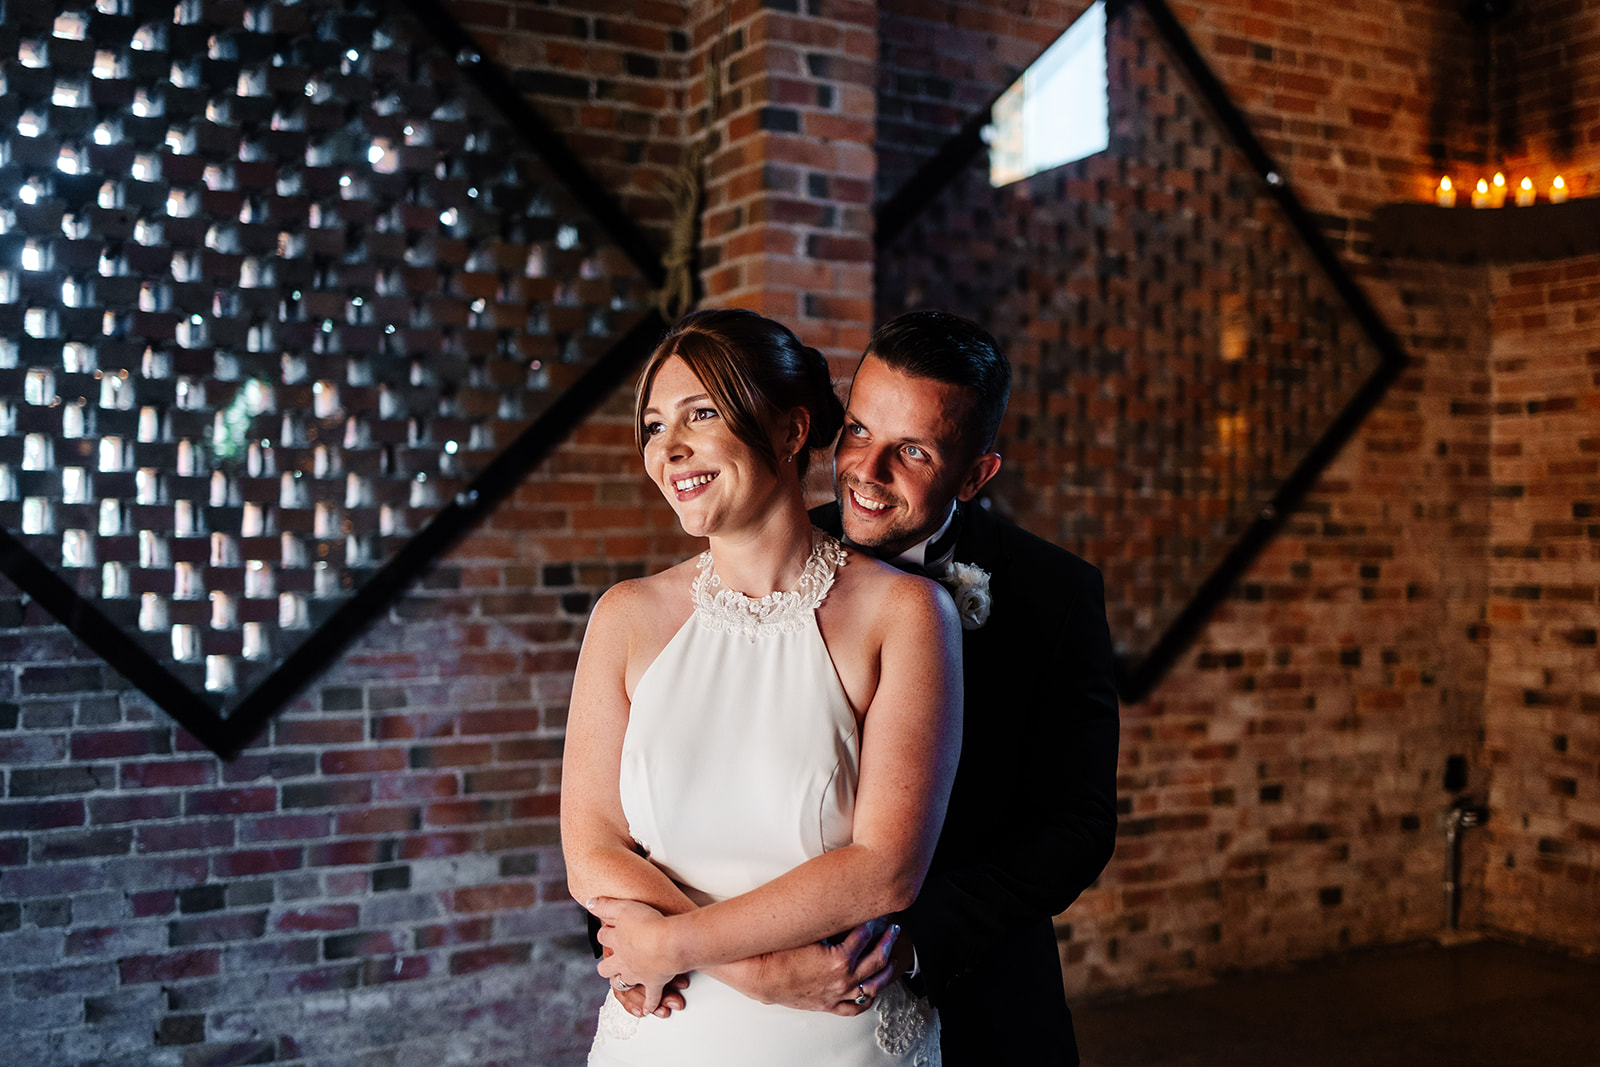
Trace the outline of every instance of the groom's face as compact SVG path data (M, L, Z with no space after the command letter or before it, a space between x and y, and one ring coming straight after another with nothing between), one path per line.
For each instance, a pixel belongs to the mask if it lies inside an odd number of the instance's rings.
M835 458L835 486L846 540L886 556L896 555L937 531L954 499L969 500L998 468L999 458L992 453L975 457L968 439L969 396L960 386L904 374L868 354L861 363L854 378Z

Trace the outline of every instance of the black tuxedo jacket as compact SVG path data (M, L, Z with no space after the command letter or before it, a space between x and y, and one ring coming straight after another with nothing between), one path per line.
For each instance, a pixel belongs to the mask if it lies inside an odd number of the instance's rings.
M1101 575L1093 565L973 505L962 505L962 527L953 558L989 572L992 612L982 628L963 631L964 721L962 752L944 825L929 874L914 905L898 918L916 946L922 984L940 1012L945 1067L1000 1064L1073 1065L1079 1063L1052 920L1096 879L1110 858L1114 843L1118 713ZM812 510L813 522L837 536L840 528L836 504Z

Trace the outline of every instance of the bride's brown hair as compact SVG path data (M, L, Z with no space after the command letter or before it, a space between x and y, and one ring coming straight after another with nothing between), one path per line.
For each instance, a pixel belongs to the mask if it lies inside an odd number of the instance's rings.
M648 357L637 384L635 408L636 443L642 455L647 441L643 412L660 366L674 356L681 358L705 389L734 436L758 454L776 472L779 460L771 441L771 430L792 410L803 407L810 415L810 430L805 445L794 459L800 476L805 478L811 450L829 447L842 425L844 409L833 388L825 358L815 349L804 345L786 326L744 309L707 309L688 314L674 326Z

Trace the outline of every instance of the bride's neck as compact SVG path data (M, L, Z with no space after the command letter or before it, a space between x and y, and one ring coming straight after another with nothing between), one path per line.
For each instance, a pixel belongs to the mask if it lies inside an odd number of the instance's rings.
M798 582L812 548L812 527L802 505L796 508L785 508L757 526L727 535L713 535L710 539L710 548L718 576L724 585L752 597L761 597L770 593L792 589Z

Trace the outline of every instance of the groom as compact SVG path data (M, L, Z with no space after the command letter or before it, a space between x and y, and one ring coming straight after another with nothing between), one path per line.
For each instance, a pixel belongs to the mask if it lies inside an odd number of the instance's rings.
M956 585L963 617L964 735L959 768L931 870L913 907L896 917L898 937L879 923L858 928L836 946L810 946L718 968L715 977L762 1001L850 1014L867 1010L880 989L903 974L940 1009L944 1067L1008 1064L1055 1067L1079 1063L1052 921L1096 878L1110 857L1114 835L1118 718L1101 576L1083 560L992 515L972 501L1002 465L993 445L1009 392L1010 368L991 336L971 322L937 311L902 314L876 330L855 375L835 459L836 503L813 510L813 522L876 556ZM666 1011L693 1002L693 990L668 993Z

